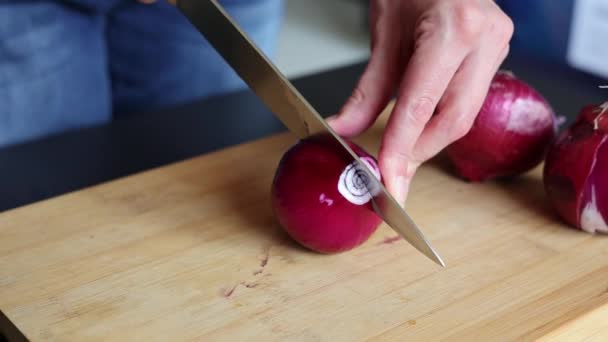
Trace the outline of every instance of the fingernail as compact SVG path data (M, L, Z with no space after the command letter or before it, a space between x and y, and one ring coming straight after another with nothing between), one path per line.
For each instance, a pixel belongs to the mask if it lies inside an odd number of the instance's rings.
M393 191L393 195L399 204L403 206L406 200L409 187L409 179L404 176L397 176L395 180L395 183Z
M339 122L339 115L335 114L336 115L332 115L326 118L326 123L337 133L341 135L342 133L341 128Z

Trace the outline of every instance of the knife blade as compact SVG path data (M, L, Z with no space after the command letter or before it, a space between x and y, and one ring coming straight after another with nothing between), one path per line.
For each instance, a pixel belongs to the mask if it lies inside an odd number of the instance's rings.
M261 50L256 45L216 0L178 0L176 6L190 22L205 38L281 122L300 139L319 133L329 134L343 147L366 175L370 183L368 189L372 195L371 200L375 211L388 225L415 248L437 264L445 267L445 263L410 217L385 188L368 167L347 144L326 122Z

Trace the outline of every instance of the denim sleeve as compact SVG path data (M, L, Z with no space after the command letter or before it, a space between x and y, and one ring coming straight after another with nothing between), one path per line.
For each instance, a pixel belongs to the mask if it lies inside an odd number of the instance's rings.
M67 9L64 2L43 0L35 1L14 0L11 6L0 6L0 147L60 133L69 130L108 122L111 118L111 85L107 70L107 43L104 38L105 24L102 17L95 15L84 15L76 11Z
M77 7L83 9L97 11L103 11L107 10L112 7L115 3L115 1L109 0L62 0L65 4Z
M537 0L528 2L511 0L502 0L497 2L506 14L510 16L515 25L515 30L513 38L511 42L511 49L515 52L520 51L528 53L532 53L543 58L551 59L555 61L564 62L566 57L571 21L575 0Z

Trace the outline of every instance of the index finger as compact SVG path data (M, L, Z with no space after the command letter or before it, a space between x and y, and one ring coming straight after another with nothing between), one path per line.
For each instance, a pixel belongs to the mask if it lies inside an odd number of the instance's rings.
M405 201L405 195L409 186L409 182L420 161L414 159L413 151L415 144L433 113L445 90L470 49L449 40L445 35L438 34L420 43L416 48L407 67L401 83L397 101L393 109L383 136L382 146L379 155L379 164L386 183L387 189L401 202Z

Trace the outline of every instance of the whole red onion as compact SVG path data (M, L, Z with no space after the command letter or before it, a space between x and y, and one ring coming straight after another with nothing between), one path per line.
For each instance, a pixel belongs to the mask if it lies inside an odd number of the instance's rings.
M574 123L560 134L549 150L546 157L543 176L546 192L553 206L562 218L571 225L590 233L608 233L608 157L608 102L601 105L590 105L583 108Z
M273 180L271 197L274 213L283 229L295 240L302 245L312 250L323 253L334 253L346 251L358 246L367 240L382 222L381 218L374 212L371 203L371 195L368 189L369 180L366 174L338 144L324 134L300 140L285 153L280 161ZM380 174L376 159L354 143L348 142L350 146L370 168L379 180Z
M458 175L463 178L472 182L489 180L495 178L513 176L526 172L539 164L543 159L547 148L555 135L557 126L555 114L547 101L533 88L510 72L506 71L499 71L493 79L482 107L471 129L465 136L448 146L445 150Z

